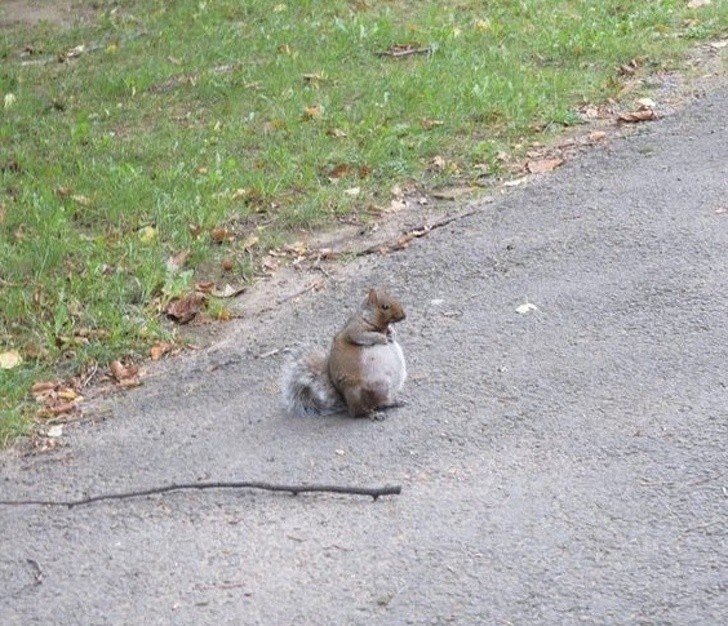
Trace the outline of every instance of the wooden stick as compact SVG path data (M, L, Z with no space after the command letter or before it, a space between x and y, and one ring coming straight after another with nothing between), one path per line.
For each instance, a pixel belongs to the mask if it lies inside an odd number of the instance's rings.
M184 490L235 489L257 489L278 492L287 492L295 496L301 493L308 493L321 492L369 496L376 500L381 496L401 494L401 486L390 486L378 488L370 488L324 485L284 485L261 482L200 482L198 483L183 483L117 493L101 494L73 500L43 500L39 499L17 500L0 500L0 506L64 506L70 508L90 504L101 501L127 499Z

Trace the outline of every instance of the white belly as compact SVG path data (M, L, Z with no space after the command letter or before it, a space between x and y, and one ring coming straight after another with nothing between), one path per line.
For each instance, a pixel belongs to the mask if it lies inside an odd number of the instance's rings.
M397 392L402 388L407 375L406 366L402 349L398 342L394 341L389 344L369 346L361 350L363 384L366 388L376 392L380 396L386 398L387 403L392 402Z

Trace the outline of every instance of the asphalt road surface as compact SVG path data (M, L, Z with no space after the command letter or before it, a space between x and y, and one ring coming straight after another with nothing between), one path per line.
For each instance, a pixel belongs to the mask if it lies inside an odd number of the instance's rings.
M378 499L328 494L290 495L247 490L186 492L72 508L0 507L0 625L43 624L726 624L728 615L728 90L722 89L658 122L642 124L633 136L613 139L466 218L434 231L402 252L361 259L348 268L344 278L230 329L231 335L214 347L155 367L140 389L96 404L87 421L64 427L63 446L53 453L25 454L20 446L0 455L0 498L63 498L177 482L207 480L258 480L289 484L402 485L402 494ZM300 340L326 344L370 285L387 284L409 312L399 331L411 373L403 394L408 403L381 422L343 418L293 419L280 411L275 392L282 354L255 358Z

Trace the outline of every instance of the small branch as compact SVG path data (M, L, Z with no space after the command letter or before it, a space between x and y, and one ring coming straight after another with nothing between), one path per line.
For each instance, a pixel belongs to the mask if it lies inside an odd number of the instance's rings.
M321 492L354 495L371 496L375 501L381 496L401 494L401 486L396 486L376 488L369 488L323 485L283 485L260 482L201 482L199 483L188 483L172 484L164 486L118 493L102 494L74 500L42 500L38 499L18 500L0 500L0 506L63 506L71 508L103 501L128 499L177 491L188 490L231 489L257 489L276 492L287 492L295 496L301 493L312 493Z
M412 47L400 47L394 46L389 50L376 52L377 56L386 56L394 58L401 58L412 55L419 54L428 54L432 53L432 48L428 47L420 47L416 48Z
M393 242L376 244L355 252L355 256L366 256L372 254L385 254L397 250L401 250L407 247L412 239L424 237L434 230L445 226L453 222L475 214L479 212L479 208L475 208L457 214L446 217L432 223L427 223L417 227L407 230Z

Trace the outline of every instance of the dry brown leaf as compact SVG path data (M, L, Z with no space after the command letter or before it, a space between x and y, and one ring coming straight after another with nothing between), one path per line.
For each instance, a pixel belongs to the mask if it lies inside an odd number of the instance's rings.
M351 170L351 166L346 163L340 163L333 167L329 173L328 178L333 181L333 180L337 180L347 175Z
M420 122L422 128L426 130L430 130L436 127L441 126L445 123L441 120L426 118L422 118Z
M179 324L185 324L191 321L200 311L206 299L206 294L196 291L188 294L178 299L171 301L167 306L164 311L167 316Z
M215 227L211 232L211 237L213 241L218 244L221 244L225 242L230 242L235 238L232 232L226 228L222 227Z
M46 395L51 392L55 390L55 388L61 384L60 381L44 381L36 383L31 387L31 391L34 396L41 396Z
M67 401L72 401L82 399L82 396L73 389L68 387L63 387L57 391L57 394L60 399Z
M234 260L229 257L227 257L221 260L221 267L225 272L229 272L234 268L235 264Z
M347 137L347 133L344 131L338 128L331 128L326 131L326 135L336 138L340 139L345 138Z
M211 293L215 286L213 281L198 281L195 286L195 290L201 293L206 294Z
M646 121L651 121L657 119L657 116L652 108L643 106L631 112L621 114L617 117L617 121L621 123L638 123Z
M607 137L607 133L603 131L594 131L590 133L589 132L588 138L590 142L597 142L602 140Z
M56 195L60 198L67 198L73 195L73 191L71 188L63 186L59 186L59 187L55 189L55 191Z
M529 160L526 164L527 171L533 174L549 173L565 163L564 158L547 158L545 159L541 159Z
M116 381L120 381L124 379L131 378L138 374L138 367L133 364L126 365L118 360L114 360L108 365L112 376Z
M73 402L55 402L50 404L43 407L44 411L48 412L54 415L58 415L71 412L75 410L77 406L76 402L72 401Z
M324 112L324 108L318 104L314 104L316 105L311 105L305 108L303 112L303 118L306 120L313 120L322 117Z
M166 354L167 354L174 348L174 344L167 342L162 342L160 341L150 348L150 356L153 361L156 361Z
M136 387L141 385L141 382L138 376L127 378L118 381L119 386L126 389Z
M303 74L303 79L305 83L310 84L317 87L319 86L321 82L325 81L325 76L324 72L317 72L313 73L309 73Z
M190 250L182 250L176 254L171 256L167 259L166 266L168 271L173 272L177 272L183 268L187 261L190 255Z

